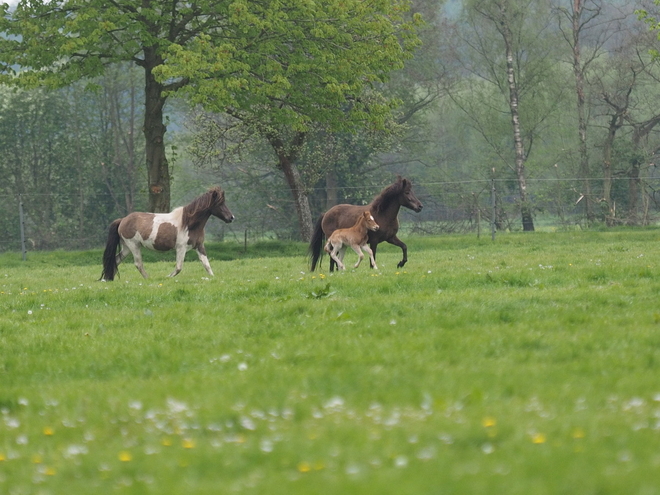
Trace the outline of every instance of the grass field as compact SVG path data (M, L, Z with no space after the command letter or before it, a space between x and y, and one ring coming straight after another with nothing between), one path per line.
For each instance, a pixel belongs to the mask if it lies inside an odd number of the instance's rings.
M424 494L660 494L660 230L637 231L500 234L496 240L463 236L408 238L409 264L397 270L401 250L384 244L378 251L378 272L363 264L358 270L329 274L326 257L320 272L309 274L304 244L265 243L248 248L227 244L207 245L216 276L210 279L192 254L178 277L169 279L174 257L146 257L149 280L143 280L130 261L121 267L119 280L99 283L101 251L30 253L26 263L15 253L0 254L0 494Z

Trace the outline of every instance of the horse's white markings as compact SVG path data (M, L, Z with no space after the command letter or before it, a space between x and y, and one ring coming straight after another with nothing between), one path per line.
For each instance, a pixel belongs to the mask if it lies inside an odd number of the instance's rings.
M199 253L199 250L198 252L199 258L202 264L209 274L209 275L214 276L212 269L211 269L209 261L207 256L203 254Z
M176 250L176 265L174 271L168 276L173 277L181 271L187 250L194 248L203 266L210 275L214 275L205 252L203 244L204 236L204 227L210 215L216 216L229 224L235 218L224 204L224 194L221 188L216 187L191 202L188 206L176 208L171 213L133 213L122 219L115 220L110 227L109 238L104 253L102 279L113 280L117 272L117 267L129 253L133 254L135 264L143 277L148 278L143 266L140 249L144 247L158 251ZM192 233L184 224L194 225ZM120 252L116 254L118 247Z

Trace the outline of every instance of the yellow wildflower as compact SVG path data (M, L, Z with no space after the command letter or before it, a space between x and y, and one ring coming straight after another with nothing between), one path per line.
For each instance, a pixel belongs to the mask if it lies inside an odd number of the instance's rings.
M545 434L541 433L537 433L532 436L532 442L535 444L541 444L545 443L547 439Z
M118 456L118 457L121 462L129 462L132 460L132 456L130 452L126 451L121 451Z
M485 417L482 419L482 423L483 427L487 428L492 427L496 425L496 419L492 417Z

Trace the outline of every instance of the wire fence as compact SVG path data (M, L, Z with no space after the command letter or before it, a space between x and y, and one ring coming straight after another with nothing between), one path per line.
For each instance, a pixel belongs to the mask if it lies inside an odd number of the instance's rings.
M101 195L85 198L80 194L69 196L54 194L24 194L20 195L0 195L0 252L11 251L20 252L57 249L72 250L99 248L105 244L108 224L117 216L99 207L109 199ZM511 180L485 179L441 182L415 182L414 190L425 207L420 214L402 208L400 218L402 232L411 235L434 235L450 233L474 233L478 235L490 235L492 231L522 231L518 187ZM631 181L627 178L613 178L613 200L605 202L597 185L588 196L580 187L585 181L579 178L561 179L532 179L528 180L535 229L549 231L585 228L596 222L608 225L655 225L660 219L660 177L649 177L635 183L635 197L631 196ZM276 203L250 198L229 205L237 219L230 225L216 220L208 223L206 236L208 240L226 240L249 244L267 238L297 238L297 217L292 200L283 199ZM344 188L347 196L356 189L365 188ZM594 185L600 184L603 179L589 179ZM288 197L283 189L281 198Z

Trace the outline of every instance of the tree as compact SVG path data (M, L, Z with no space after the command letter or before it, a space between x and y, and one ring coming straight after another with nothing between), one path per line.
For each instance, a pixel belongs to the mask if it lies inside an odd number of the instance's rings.
M607 59L593 75L594 84L598 91L598 99L601 104L600 111L605 121L606 134L602 142L603 156L603 192L602 203L607 209L605 219L608 225L613 225L621 220L634 224L639 223L639 195L641 187L641 168L646 158L654 154L659 147L652 135L660 122L660 115L656 110L658 103L656 87L660 78L658 71L658 60L654 60L649 53L651 44L650 33L629 31L626 37L616 46L610 48ZM627 218L616 211L613 193L614 179L616 175L626 177L628 185L627 204ZM651 146L651 151L645 148Z
M412 23L402 21L407 5L399 0L364 2L357 0L329 0L322 2L301 2L296 0L228 1L203 0L193 3L174 0L78 1L22 0L13 12L4 11L1 30L6 34L0 47L0 60L6 73L19 66L18 77L10 81L26 85L42 84L58 86L81 78L100 74L108 64L124 61L134 62L145 71L145 133L150 211L169 210L171 178L165 153L163 108L168 96L190 85L195 102L228 113L259 128L276 153L279 166L290 184L305 234L305 192L294 164L299 144L304 140L308 123L316 120L349 127L358 123L376 125L383 119L386 107L376 105L366 108L359 98L362 88L385 78L390 71L399 67L416 42Z
M559 29L570 50L570 66L572 67L575 85L578 125L579 176L583 181L582 194L587 222L592 223L595 218L592 206L592 199L588 145L588 119L587 82L590 68L602 57L607 57L607 47L622 31L621 22L626 16L612 6L604 5L603 0L569 0L570 7L565 7L562 2L556 7ZM613 117L608 126L608 135L613 140L618 119ZM609 190L606 182L605 187L605 201L609 205ZM604 162L609 163L607 157ZM604 170L607 174L607 165Z
M269 144L275 155L277 168L283 173L294 200L302 239L308 239L312 230L311 212L308 199L309 185L304 183L297 161L310 132L320 124L334 131L353 132L361 128L383 128L390 117L393 103L370 89L387 79L390 72L400 68L418 43L415 28L421 22L418 15L406 19L407 2L398 0L380 0L374 3L355 0L327 0L323 2L277 1L250 2L238 0L230 5L227 30L234 32L236 37L224 43L213 42L212 35L201 35L185 46L172 45L167 53L168 63L158 69L161 80L187 80L185 92L193 102L215 112L228 114L252 133L257 134Z
M109 65L130 61L144 70L144 123L143 130L146 142L146 166L148 174L149 207L150 211L170 211L170 175L165 150L163 108L169 94L186 84L185 80L161 82L156 79L153 69L165 63L165 50L173 43L184 44L199 33L216 29L226 18L226 13L218 12L213 1L190 4L174 0L109 2L96 0L81 3L74 0L40 0L32 1L22 0L13 11L7 11L6 5L0 29L3 33L0 50L0 62L5 73L10 75L4 81L28 87L39 85L59 87L81 79L101 75Z
M541 137L549 116L553 114L563 98L561 84L553 84L560 76L556 68L553 35L549 23L549 3L528 0L475 0L465 5L465 19L459 36L464 45L456 48L456 55L464 75L460 83L448 89L452 100L468 115L474 128L482 135L498 158L513 172L516 183L523 230L528 231L534 230L533 212L527 185L527 163L536 139ZM486 176L490 175L493 165L488 162ZM505 137L504 118L508 120Z

